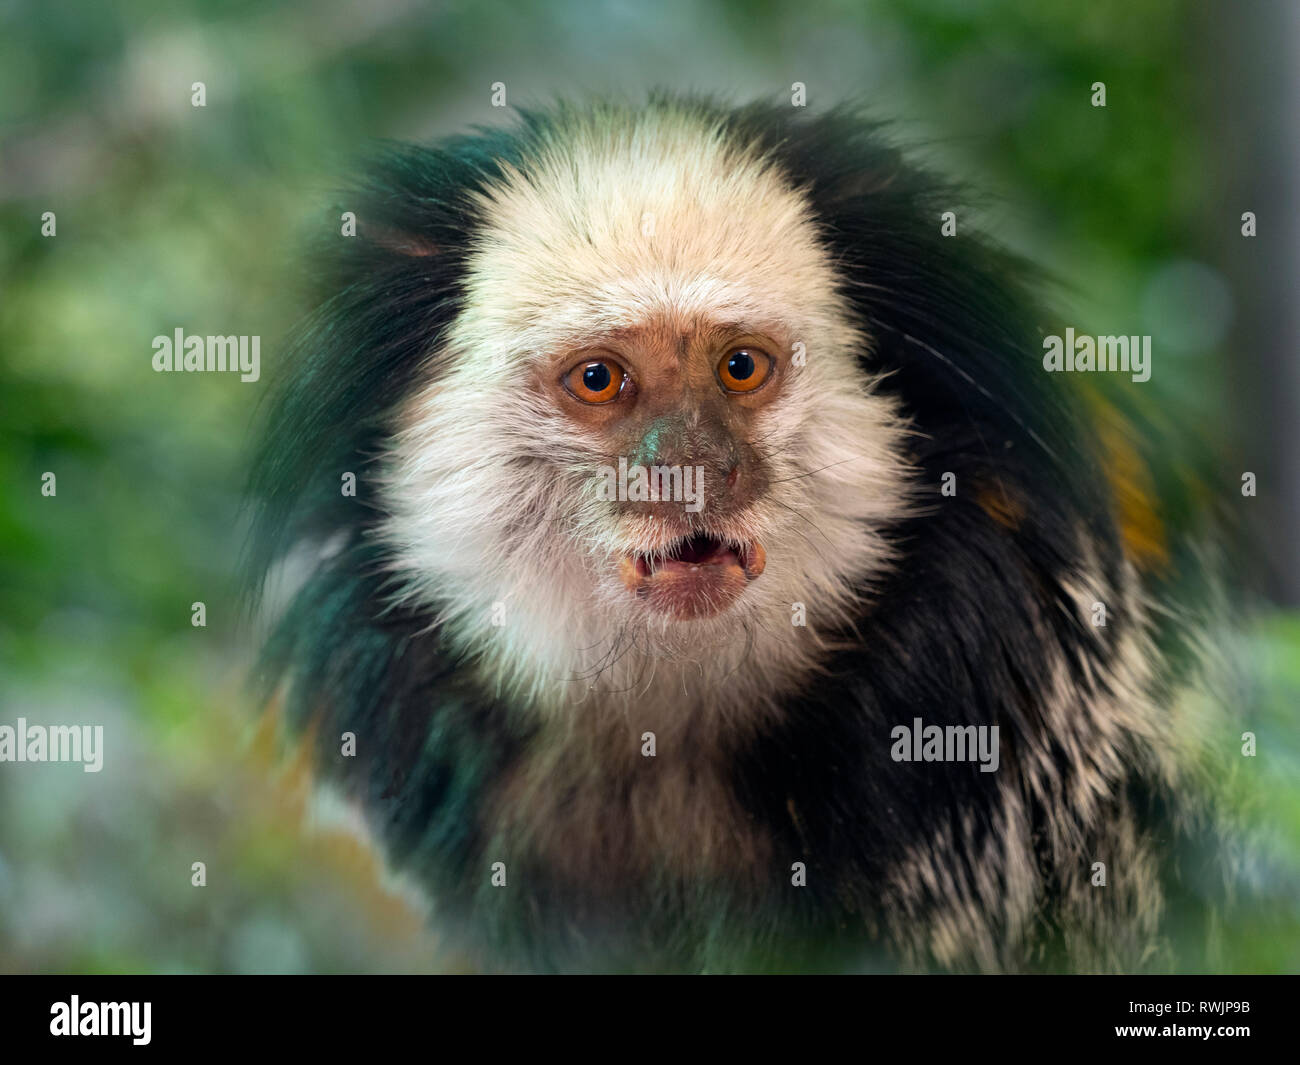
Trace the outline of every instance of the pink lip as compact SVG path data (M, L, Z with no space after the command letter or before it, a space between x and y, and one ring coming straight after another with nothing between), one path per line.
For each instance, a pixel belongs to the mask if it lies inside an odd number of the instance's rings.
M766 566L766 554L761 544L754 542L737 547L706 533L679 539L669 550L666 557L638 552L626 556L619 568L625 584L640 599L656 610L683 619L712 616L728 608L751 581L760 576Z

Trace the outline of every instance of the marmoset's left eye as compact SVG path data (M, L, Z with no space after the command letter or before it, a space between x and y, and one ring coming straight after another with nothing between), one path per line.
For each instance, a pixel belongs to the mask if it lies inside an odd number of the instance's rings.
M741 348L732 351L723 357L717 368L719 380L728 391L736 393L751 392L760 387L769 377L774 362L767 354L756 348Z

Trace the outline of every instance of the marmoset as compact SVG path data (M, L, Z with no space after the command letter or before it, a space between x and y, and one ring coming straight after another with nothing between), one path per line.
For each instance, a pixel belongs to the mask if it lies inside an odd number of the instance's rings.
M1142 482L1140 457L1114 445L1078 374L1047 372L1034 272L964 221L950 186L912 163L854 107L825 112L667 97L524 112L507 127L382 151L345 202L357 226L319 252L323 301L297 337L272 408L252 490L257 503L252 568L259 578L291 561L303 574L269 638L263 669L295 728L312 738L322 776L359 800L390 863L427 890L435 927L485 970L1126 970L1173 965L1164 918L1186 887L1186 845L1208 822L1194 799L1199 754L1176 707L1198 672L1183 613L1164 602L1180 553Z

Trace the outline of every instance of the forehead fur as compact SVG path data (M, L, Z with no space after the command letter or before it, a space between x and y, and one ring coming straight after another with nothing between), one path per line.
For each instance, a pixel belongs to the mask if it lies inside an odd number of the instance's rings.
M634 111L609 108L561 114L541 131L519 167L509 167L500 181L475 197L483 223L471 256L466 303L474 312L462 318L461 327L499 354L551 351L664 315L683 322L718 321L781 327L795 340L830 339L843 320L835 276L804 199L780 171L753 146L734 141L717 121L683 107L667 105ZM772 322L773 308L780 308L780 322Z

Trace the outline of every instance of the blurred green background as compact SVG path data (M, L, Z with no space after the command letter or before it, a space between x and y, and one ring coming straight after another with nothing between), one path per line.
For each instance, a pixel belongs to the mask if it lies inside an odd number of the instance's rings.
M650 87L777 99L804 81L812 108L856 98L897 125L897 138L978 191L981 224L1057 277L1059 322L1155 336L1154 378L1132 397L1155 422L1185 429L1208 460L1209 496L1247 529L1262 599L1238 638L1249 664L1243 700L1261 752L1241 772L1282 871L1265 877L1271 912L1251 912L1224 932L1223 965L1233 970L1300 971L1297 901L1285 875L1300 854L1300 578L1292 546L1300 532L1300 446L1296 299L1300 21L1292 4L1018 0L879 2L448 3L372 2L0 2L0 722L103 723L108 753L101 774L66 765L0 765L0 971L362 971L449 968L405 887L386 878L341 805L309 802L306 772L282 753L242 687L254 640L241 627L232 579L244 531L239 507L254 418L290 326L308 305L297 251L312 233L339 227L331 192L375 138L425 139L507 117L490 104L490 85L504 81L512 106L607 92L639 97ZM151 339L180 326L190 333L262 336L262 382L244 385L234 376L153 373ZM1259 497L1244 501L1236 487L1243 469L1258 473ZM208 887L191 887L191 862L207 862ZM1241 236L1241 212L1257 212L1258 237ZM1090 106L1093 82L1107 83L1107 107ZM190 626L193 602L206 603L207 628ZM191 107L191 83L206 84L206 107ZM41 495L43 472L57 474L57 496ZM40 234L45 211L56 213L57 236Z

